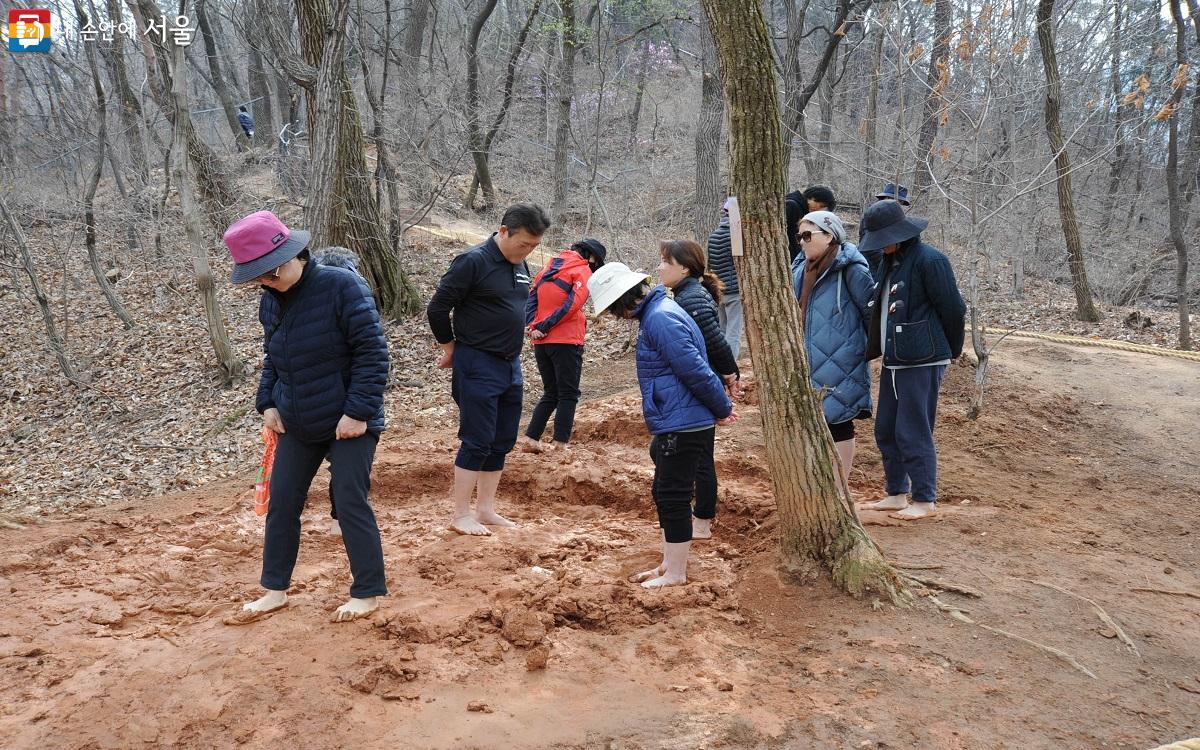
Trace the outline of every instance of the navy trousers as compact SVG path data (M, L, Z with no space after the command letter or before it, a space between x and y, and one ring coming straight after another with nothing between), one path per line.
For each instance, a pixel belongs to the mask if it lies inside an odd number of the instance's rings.
M933 437L940 386L946 370L946 366L924 366L902 369L884 369L881 374L875 425L875 438L882 457L888 495L906 494L911 490L913 502L935 502L937 498L937 455Z
M265 527L261 584L265 589L284 590L289 588L299 548L302 514L312 480L327 455L330 461L330 493L334 500L353 579L351 597L364 598L387 594L382 546L376 519L368 499L371 469L378 440L378 435L367 433L358 438L309 444L286 433L280 435L270 482L270 501Z
M509 360L457 343L454 350L452 381L452 397L460 409L459 436L461 443L454 465L465 470L492 472L502 470L508 453L514 448L518 435L523 393L523 379L519 358Z

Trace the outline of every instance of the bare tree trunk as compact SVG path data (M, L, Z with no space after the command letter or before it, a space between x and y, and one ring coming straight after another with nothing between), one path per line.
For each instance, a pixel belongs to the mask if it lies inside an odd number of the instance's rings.
M73 382L78 383L80 379L67 355L65 343L58 331L53 312L50 307L50 302L41 283L40 277L21 226L11 212L2 195L0 195L0 214L8 226L22 258L23 267L30 280L34 295L40 309L50 345L66 378Z
M508 60L503 88L502 101L494 119L482 142L484 160L490 163L490 150L508 114L511 104L519 60L534 23L541 9L542 0L535 0L524 24L518 31L516 42ZM466 203L467 207L473 205L475 192L481 182L477 171L472 183ZM494 202L494 196L489 198L484 192L489 206Z
M571 111L575 88L575 58L579 44L576 24L574 0L561 0L560 5L562 17L562 59L557 89L557 116L553 160L553 185L552 214L555 225L561 228L561 219L566 207L570 183L569 156L569 138L571 126Z
M194 273L204 306L207 327L223 380L229 384L243 373L244 365L237 357L230 344L216 292L213 273L208 260L208 251L204 236L200 207L197 201L192 159L176 158L173 162L186 234L192 251ZM172 150L177 154L187 153L192 135L187 93L186 48L175 44L173 49L172 96L174 107L174 132ZM179 0L179 14L186 14L186 0Z
M250 108L256 128L263 132L266 137L258 139L259 144L272 145L282 126L277 117L271 88L257 40L250 40L248 47L247 73L248 89L251 100Z
M373 289L382 315L398 318L414 314L422 309L419 296L389 245L387 231L371 189L371 177L365 161L363 131L353 90L345 73L343 55L326 54L327 48L345 49L332 38L344 34L343 28L332 22L327 0L298 0L297 7L301 46L305 62L317 70L316 82L307 92L314 171L308 203L309 227L313 234L313 248L331 244L348 246L357 251L362 260L364 274ZM344 19L349 0L336 0L340 18ZM315 122L319 111L323 124ZM322 100L328 100L328 106L322 107Z
M879 92L882 75L882 62L885 30L882 19L874 33L872 66L868 95L866 118L862 126L864 143L864 185L860 197L863 206L867 205L870 197L877 189L874 168L876 151L878 150L878 108Z
M402 80L410 81L416 78L433 0L410 0L408 21L405 31L402 47L402 62L399 72L399 76Z
M94 209L95 197L103 169L105 159L107 140L106 98L95 57L95 45L87 44L85 48L96 98L97 117L99 121L96 163L88 184L83 203L85 230L85 242L90 266L98 284L110 307L128 330L134 328L134 321L116 294L100 264L96 247L96 223ZM90 19L78 0L73 1L80 27L85 26ZM119 173L114 172L114 178L119 180Z
M761 388L761 408L767 457L779 512L781 551L786 566L805 571L820 566L831 572L835 583L857 596L873 591L898 602L907 600L902 584L857 519L848 494L843 491L834 467L833 446L818 398L811 386L799 311L792 294L783 227L784 157L770 37L759 0L702 0L710 28L722 30L715 35L730 118L731 184L740 206L746 255L734 257L742 286L752 360Z
M1057 190L1064 237L1067 246L1068 262L1077 304L1077 318L1087 322L1099 322L1099 316L1088 281L1083 254L1083 246L1072 196L1070 156L1067 151L1060 118L1061 83L1053 40L1053 15L1055 0L1039 0L1037 12L1037 33L1047 84L1045 103L1045 125L1055 161L1057 180Z
M222 72L220 60L217 52L216 41L209 19L207 9L207 0L195 0L195 7L199 32L202 36L213 86L239 151L248 149L250 145L249 139L238 122L237 111L225 77Z
M629 145L631 150L636 149L638 132L648 72L650 55L650 38L644 38L641 44L635 84L634 103L630 117L630 132ZM702 46L707 51L711 46L711 42L704 39L709 34L705 29L700 32ZM704 64L703 60L707 60L706 52L702 52L702 65Z
M1123 26L1122 9L1125 4L1124 0L1113 0L1113 22L1110 37L1110 71L1111 93L1115 110L1114 141L1113 159L1110 171L1109 184L1103 213L1105 229L1112 228L1118 198L1121 194L1120 187L1127 161L1127 150L1125 133L1128 108L1122 101L1123 97L1121 71L1122 36Z
M952 19L951 0L935 0L933 41L926 81L927 91L924 103L922 124L918 139L916 164L913 175L911 196L913 200L920 200L931 183L932 177L930 173L934 145L939 127L942 94L949 81L949 47Z
M1187 206L1181 198L1179 180L1179 130L1178 123L1184 89L1187 83L1187 57L1184 24L1179 0L1170 0L1170 9L1176 32L1176 60L1177 72L1171 97L1167 105L1171 109L1168 121L1168 155L1166 175L1168 202L1170 237L1176 253L1176 289L1179 324L1179 349L1191 350L1188 275L1188 248L1182 231L1186 220Z
M149 182L149 166L144 146L141 123L142 107L129 82L125 60L125 36L120 34L114 34L111 47L100 47L105 55L112 82L112 87L120 104L120 118L130 156L132 170L143 185ZM107 8L110 21L115 24L121 23L123 16L120 0L108 0Z
M467 74L466 80L467 96L467 129L468 141L475 167L475 181L482 188L485 208L494 204L495 193L490 174L487 155L484 148L481 119L482 119L479 91L479 72L478 53L479 39L484 26L496 7L498 0L485 0L473 23L467 38L466 54Z
M693 231L697 242L704 246L708 235L720 220L720 207L726 194L720 178L720 148L724 110L724 99L721 92L721 80L716 51L709 28L702 20L700 25L702 88L701 101L695 140L696 179L696 199L693 223Z
M384 124L386 116L385 99L388 87L389 61L388 51L392 35L393 17L391 0L384 0L385 12L385 28L382 47L381 64L381 78L378 94L373 91L367 59L366 24L360 23L360 46L364 51L360 58L365 93L372 111L372 130L370 138L376 149L376 168L374 176L375 200L382 216L383 193L388 195L388 243L393 253L398 253L401 234L400 227L400 200L389 149L384 133ZM358 0L358 15L360 19L364 17L362 0Z

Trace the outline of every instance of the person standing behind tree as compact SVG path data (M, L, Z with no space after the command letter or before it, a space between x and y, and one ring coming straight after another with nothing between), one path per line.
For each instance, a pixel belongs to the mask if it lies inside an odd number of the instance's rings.
M555 414L553 447L562 448L568 444L573 430L574 415L580 394L580 383L587 321L583 307L588 298L587 283L593 272L604 264L607 249L597 239L583 239L553 257L534 280L526 303L525 317L544 391L542 397L534 409L525 434L519 439L528 449L539 452L543 449L541 438L551 414Z
M253 140L254 132L254 124L252 116L248 113L244 105L240 105L237 117L240 125L248 139Z
M693 531L691 504L700 463L712 455L716 425L730 424L738 418L719 378L706 363L704 340L694 320L675 302L667 297L665 286L650 289L650 278L619 263L609 263L595 273L588 284L597 315L610 311L616 318L639 320L636 357L643 415L652 438L649 452L656 467L651 489L663 535L663 561L658 567L635 575L633 580L650 589L686 583L687 562Z
M913 521L930 516L936 511L937 456L933 436L939 391L948 364L960 355L964 344L965 307L948 257L921 240L920 233L929 225L926 219L907 217L900 203L890 200L875 203L864 213L862 252L881 251L881 262L874 276L881 280L876 290L868 332L867 358L883 355L875 430L886 479L886 498L864 507L874 510L895 510L893 517ZM906 495L912 490L911 507Z
M709 236L707 250L707 266L723 284L723 293L716 299L719 324L735 362L739 356L744 325L742 303L737 274L732 255L731 231L727 209L723 207L720 224Z
M805 252L792 263L794 291L801 308L805 341L813 387L823 393L822 407L839 459L840 478L846 491L855 450L855 421L871 415L870 373L865 353L867 344L866 325L870 315L874 284L866 262L853 243L847 242L845 226L836 215L826 210L805 215L799 224L798 238Z
M455 257L426 308L429 325L443 351L436 364L441 368L452 368L452 396L460 410L459 433L461 444L455 460L452 496L455 514L450 527L457 533L480 536L491 534L487 526L512 527L516 525L495 512L496 493L505 462L517 439L522 406L523 382L520 360L525 328L525 310L531 279L526 258L534 251L551 222L542 207L532 203L517 203L506 210L498 230L484 242ZM476 512L471 512L471 494L477 494Z
M802 252L801 248L796 236L798 232L798 225L802 217L809 212L824 210L832 212L836 209L837 202L833 192L829 187L821 185L814 185L802 191L794 191L785 196L785 210L786 232L788 239L790 261L794 261Z
M688 240L659 242L661 261L658 271L660 280L672 292L674 301L695 321L704 339L706 358L710 368L720 376L727 390L732 394L740 374L730 347L721 332L718 321L718 305L722 298L722 283L712 272L705 272L703 251L697 243ZM707 452L697 466L693 518L693 538L711 539L711 525L715 517L718 492L718 483L713 452Z

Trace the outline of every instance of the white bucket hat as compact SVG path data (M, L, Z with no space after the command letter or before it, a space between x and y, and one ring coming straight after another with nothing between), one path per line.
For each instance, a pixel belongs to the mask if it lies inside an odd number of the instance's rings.
M587 283L589 293L596 315L601 314L623 295L640 284L652 281L649 275L632 271L624 263L612 262L604 265L594 272Z

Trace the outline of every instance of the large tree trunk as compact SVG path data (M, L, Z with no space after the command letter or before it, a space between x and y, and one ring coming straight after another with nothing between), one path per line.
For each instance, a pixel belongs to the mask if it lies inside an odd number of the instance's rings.
M237 110L221 67L220 59L217 52L216 41L209 19L207 9L207 0L195 0L195 7L199 32L203 39L209 70L211 74L213 88L217 95L238 150L247 150L250 146L250 141L241 127L237 117Z
M1070 157L1067 151L1060 118L1061 82L1054 45L1052 20L1055 0L1039 0L1037 11L1037 33L1047 84L1045 103L1045 125L1055 161L1057 180L1057 190L1062 226L1068 254L1068 262L1077 304L1076 315L1080 321L1099 322L1099 314L1094 302L1085 267L1082 242L1072 195Z
M312 246L343 245L357 251L362 260L364 274L373 289L382 315L397 318L414 314L421 310L419 295L400 265L398 256L389 247L386 228L372 194L370 174L365 161L363 131L353 90L344 69L344 56L325 55L325 51L344 30L331 22L327 0L299 0L297 7L301 46L305 62L317 70L317 84L306 90L309 114L310 142L313 146L314 173L310 188L307 219L313 235ZM348 0L337 0L340 17L344 18ZM319 90L323 87L328 106L323 110ZM322 115L323 125L316 124L317 112Z
M561 219L566 207L570 183L569 142L572 103L575 90L575 58L579 44L576 24L574 0L560 0L562 24L562 58L557 87L557 112L553 159L553 186L552 213L554 224L561 229Z
M866 118L863 123L862 130L864 145L864 185L859 197L864 208L879 187L874 183L880 182L875 178L875 155L878 149L878 108L879 92L882 75L882 64L885 29L882 19L874 33L872 64L868 94Z
M431 10L434 0L409 0L409 13L402 46L401 65L399 72L399 78L406 83L415 80L418 74L420 60Z
M926 79L927 90L923 110L923 117L916 153L917 158L912 179L912 190L910 194L913 200L920 200L932 182L931 162L938 129L943 92L949 81L949 48L952 21L951 0L935 0L933 42Z
M1179 0L1170 0L1170 8L1176 31L1176 59L1177 73L1173 83L1172 95L1167 105L1171 109L1168 121L1168 155L1166 175L1168 202L1170 237L1176 253L1176 288L1179 323L1179 349L1191 350L1188 275L1188 249L1183 232L1188 207L1181 196L1179 181L1179 113L1187 80L1187 59L1184 23Z
M273 101L273 95L261 52L256 44L250 43L247 62L247 77L249 94L251 101L250 109L257 129L264 133L258 140L259 144L272 145L281 128Z
M224 382L230 383L244 372L244 365L237 357L230 344L216 292L213 273L208 260L208 246L205 240L193 173L193 160L186 158L175 158L173 162L186 234L192 252L194 273L204 306L207 328ZM174 131L172 150L177 154L187 153L192 135L188 101L185 47L174 45L173 50L173 67L171 71ZM186 14L186 0L180 0L179 14Z
M759 0L702 0L710 28L722 30L716 36L724 90L730 111L731 190L739 198L746 255L734 257L742 286L752 360L760 385L760 400L767 457L779 514L781 551L786 566L807 571L819 566L831 572L835 583L856 595L871 591L901 602L906 596L899 579L858 521L847 493L843 491L834 468L833 445L818 398L811 386L799 311L792 294L783 227L784 153L770 37Z
M725 196L725 190L720 178L720 148L722 128L724 117L724 99L721 92L721 81L716 52L708 25L701 20L700 28L702 87L700 110L697 123L695 146L696 173L695 177L696 199L693 223L693 231L697 242L704 246L709 234L720 220L720 207Z
M107 142L106 96L101 81L94 51L95 45L87 44L86 53L96 98L97 117L99 121L96 162L85 193L83 203L85 230L85 242L90 266L100 288L110 307L128 329L134 328L134 321L116 294L100 264L96 243L97 234L94 207L95 197L103 169L105 159ZM89 18L79 0L74 0L74 5L81 28L88 23ZM119 172L114 171L114 179L120 180Z

